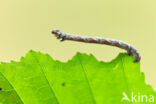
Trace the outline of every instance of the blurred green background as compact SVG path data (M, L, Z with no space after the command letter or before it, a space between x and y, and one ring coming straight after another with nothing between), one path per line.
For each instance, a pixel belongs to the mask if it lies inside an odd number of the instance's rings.
M106 37L113 38L125 41L134 45L138 49L141 54L142 58L141 63L141 71L145 72L147 82L156 88L156 65L155 63L156 53L156 0L1 0L0 3L0 61L19 60L21 56L24 56L26 52L31 49L43 52L48 53L54 58L62 61L66 61L72 57L77 51L85 53L91 53L95 55L98 60L109 61L113 59L117 56L119 52L124 52L123 50L109 46L93 44L88 44L76 42L67 41L63 42L56 40L54 36L51 35L51 30L57 28L65 32L70 33L84 35Z

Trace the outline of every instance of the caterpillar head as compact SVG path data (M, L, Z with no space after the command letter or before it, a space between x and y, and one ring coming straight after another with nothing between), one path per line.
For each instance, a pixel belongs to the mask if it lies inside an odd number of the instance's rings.
M60 31L61 30L55 29L54 30L53 29L51 33L55 35L56 36L58 36Z
M52 30L52 34L53 34L58 38L56 39L61 39L61 41L64 41L64 37L61 32L61 31L57 29L53 29L55 30Z

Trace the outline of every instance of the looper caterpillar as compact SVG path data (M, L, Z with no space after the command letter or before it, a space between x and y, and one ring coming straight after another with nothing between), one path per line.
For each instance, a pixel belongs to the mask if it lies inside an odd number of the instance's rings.
M108 38L97 37L83 36L75 35L62 32L60 30L56 29L52 31L52 35L53 34L58 38L56 39L61 39L61 41L68 40L83 42L89 43L93 43L104 44L113 46L118 47L122 49L125 49L127 51L128 55L129 55L133 54L135 58L136 63L137 62L140 61L141 57L139 53L135 47L123 41L119 40L112 39Z

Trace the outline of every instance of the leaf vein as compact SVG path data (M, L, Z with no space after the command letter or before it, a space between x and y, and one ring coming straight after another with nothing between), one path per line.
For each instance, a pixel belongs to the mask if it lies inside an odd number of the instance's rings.
M79 54L78 57L79 61L84 73L85 77L86 80L89 88L89 91L90 93L94 104L96 104L96 103L93 93L92 89L87 76L87 73L83 65L82 64Z

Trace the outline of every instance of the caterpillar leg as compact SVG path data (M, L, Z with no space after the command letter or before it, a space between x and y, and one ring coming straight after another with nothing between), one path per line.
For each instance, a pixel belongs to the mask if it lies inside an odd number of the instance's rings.
M57 37L57 39L60 39L61 38L59 34Z
M134 54L135 59L134 62L137 62L141 60L141 56L139 56L136 54Z
M131 49L127 51L127 53L130 57L133 53L131 50Z
M64 35L60 41L61 41L61 42L65 40L65 36Z

